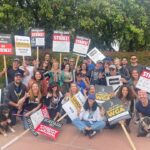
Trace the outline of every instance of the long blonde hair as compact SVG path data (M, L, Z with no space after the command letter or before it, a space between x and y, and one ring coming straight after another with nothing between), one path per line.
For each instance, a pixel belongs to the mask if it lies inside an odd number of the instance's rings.
M34 83L35 84L37 85L39 90L38 91L37 99L38 97L39 101L42 97L42 96L39 85L35 82L33 82L30 88L28 94L29 92L29 97L32 102L34 99L35 99L32 87L33 87Z
M77 94L79 91L79 89L75 83L71 83L70 89L69 92L71 97L75 94L72 93L71 86L74 85L75 85L77 89Z

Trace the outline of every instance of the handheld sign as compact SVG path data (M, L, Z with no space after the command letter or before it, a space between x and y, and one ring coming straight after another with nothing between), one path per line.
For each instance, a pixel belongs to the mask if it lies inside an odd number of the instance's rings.
M106 77L107 84L108 86L112 86L113 87L113 91L116 92L117 92L122 84L123 83L119 80L121 80L121 76L119 75L115 75L117 76L112 76Z
M111 98L111 94L109 94L113 92L113 90L112 86L105 86L95 85L96 92L95 90L96 94L96 100L98 104L101 104L105 102L106 101L110 100Z
M108 101L107 101L101 105L104 107L104 108L106 112L106 116L110 125L115 124L121 121L122 120L128 119L131 118L131 117L128 111L127 110L118 98L114 98L116 99L112 99Z
M137 84L136 87L136 88L140 88L139 89L147 91L149 94L150 92L150 71L146 70L144 70L141 74Z
M6 59L5 55L11 55L13 54L13 50L12 45L11 35L9 34L0 34L0 55L4 55L3 57L4 61L4 66L5 70L7 67ZM7 70L5 73L6 87L8 84L7 72Z
M30 41L30 37L24 36L15 36L15 43L16 55L19 56L31 56L31 48Z
M11 35L9 34L0 34L0 55L12 55L13 53L13 52L12 49L13 51L12 44Z
M45 46L45 33L44 29L31 29L31 43L32 47L36 47Z
M54 139L55 141L59 133L59 130L58 129L54 129L56 128L54 127L59 128L62 126L60 123L55 123L52 119L51 121L46 107L44 105L42 108L34 113L29 117L28 118L27 120L28 124L29 127L31 132L36 136L40 133Z
M69 32L58 31L54 31L53 36L53 44L52 48L53 52L70 52L70 36Z
M73 120L77 118L77 110L83 107L83 103L84 104L86 100L84 96L83 96L81 92L78 93L71 98L69 98L71 99L62 106L66 113L67 113L71 120Z
M105 57L96 47L94 48L89 52L88 53L87 55L95 64L99 61L103 60Z
M89 48L90 42L91 40L88 38L83 37L79 36L78 35L75 39L74 44L73 52L77 54L82 56L86 56L87 52Z

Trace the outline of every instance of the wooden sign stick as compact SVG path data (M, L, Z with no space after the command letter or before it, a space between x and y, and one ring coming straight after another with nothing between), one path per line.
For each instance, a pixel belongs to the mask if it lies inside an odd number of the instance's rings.
M3 58L4 62L4 69L7 69L6 56L4 54ZM7 70L5 71L5 75L6 87L8 84L8 79L7 74Z
M57 122L59 122L67 116L67 113L65 114L58 119Z
M77 69L78 64L80 56L78 55L76 60L75 69Z
M124 122L120 122L120 124L129 142L133 150L136 150L136 148L133 142L132 142L131 138L128 133L123 123Z
M62 53L60 53L60 65L59 69L61 70L62 62Z
M73 70L73 74L74 84L76 79L75 73L78 65L78 64L80 56L78 55L76 60L75 69Z
M39 66L39 47L37 45L37 69Z

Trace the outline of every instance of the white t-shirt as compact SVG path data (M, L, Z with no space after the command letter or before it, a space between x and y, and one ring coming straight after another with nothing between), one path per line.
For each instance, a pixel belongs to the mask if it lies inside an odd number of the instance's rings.
M34 71L34 67L32 66L28 66L26 67L29 72L29 75L28 75L24 77L23 78L22 83L26 85L27 86L29 81L33 75ZM23 67L21 65L20 68L21 69L23 70Z

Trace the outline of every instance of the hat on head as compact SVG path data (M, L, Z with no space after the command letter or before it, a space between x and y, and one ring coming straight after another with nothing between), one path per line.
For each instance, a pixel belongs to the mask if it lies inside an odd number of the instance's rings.
M22 77L23 76L20 72L16 72L15 75L15 77L18 76Z
M14 58L13 61L18 61L19 63L19 58Z
M88 100L95 100L96 99L95 94L89 94L88 96Z
M116 66L114 65L110 65L109 68L117 69L116 68Z

